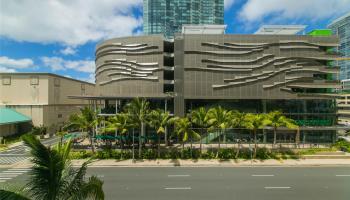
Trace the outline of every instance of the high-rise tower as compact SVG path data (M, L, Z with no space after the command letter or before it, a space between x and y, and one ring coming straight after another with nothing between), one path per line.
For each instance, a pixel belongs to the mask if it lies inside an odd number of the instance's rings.
M333 32L333 34L338 35L338 36L340 40L340 45L341 46L337 47L337 51L341 53L343 57L350 57L350 12L345 15L335 20L328 26ZM345 60L339 59L335 64L340 67L340 75L339 77L341 80L350 79L350 60Z
M143 9L144 29L144 33L148 35L151 34L158 34L162 33L169 38L173 37L174 33L180 32L183 24L224 24L224 0L144 0Z

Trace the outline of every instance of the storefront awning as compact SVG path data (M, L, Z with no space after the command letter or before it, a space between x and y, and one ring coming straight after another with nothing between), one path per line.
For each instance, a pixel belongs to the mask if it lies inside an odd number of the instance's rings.
M30 122L31 120L31 118L24 115L18 112L13 109L2 107L0 107L0 125L13 124L26 122Z

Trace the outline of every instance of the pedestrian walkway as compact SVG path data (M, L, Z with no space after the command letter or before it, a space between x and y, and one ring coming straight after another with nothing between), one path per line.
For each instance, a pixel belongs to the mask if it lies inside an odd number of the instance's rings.
M28 159L30 157L26 156L2 156L0 155L1 156L0 159L0 165L10 165L15 163L24 161Z
M15 168L8 169L0 172L0 183L4 183L11 180L12 179L16 177L26 173L31 170L30 167L24 167L18 168L20 167L13 167Z

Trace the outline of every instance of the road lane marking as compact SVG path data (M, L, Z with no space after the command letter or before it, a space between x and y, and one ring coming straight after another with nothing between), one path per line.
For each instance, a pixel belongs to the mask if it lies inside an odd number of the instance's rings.
M273 177L275 175L251 175L254 177Z
M13 178L11 177L12 178L9 177L0 177L0 180L9 180Z
M271 186L267 187L263 187L266 189L289 189L292 187L276 187Z
M189 187L167 187L163 189L170 190L190 190L193 188Z
M335 175L338 177L350 177L350 175Z
M191 175L168 175L168 177L189 177Z
M6 175L13 174L13 175L17 174L18 175L23 173L15 172L1 172L0 175Z
M10 171L4 171L4 173L15 173L13 172L21 173L25 173L29 171L20 171L16 170L12 170Z
M2 156L27 156L27 154L0 154Z
M0 177L16 177L17 176L22 174L0 174Z

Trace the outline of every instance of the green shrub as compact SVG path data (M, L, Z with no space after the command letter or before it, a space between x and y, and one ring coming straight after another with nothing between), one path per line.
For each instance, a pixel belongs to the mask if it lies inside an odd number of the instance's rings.
M350 142L347 141L343 139L339 139L336 143L331 146L335 148L336 148L336 149L348 152L350 152Z
M71 151L70 154L70 158L73 159L85 159L90 158L92 157L92 153L91 151L87 151L83 150L81 151Z
M220 149L218 153L218 158L221 159L234 159L236 154L234 150L230 148L226 148L228 149Z
M205 159L214 159L216 156L216 152L214 150L210 149L206 150L208 151L203 151L201 155L200 154L200 158Z
M158 152L156 150L150 149L145 149L147 150L143 150L142 153L142 159L150 159L148 160L152 159L156 159L158 156Z
M264 160L269 159L273 157L271 152L268 149L264 148L258 148L256 152L256 159Z

